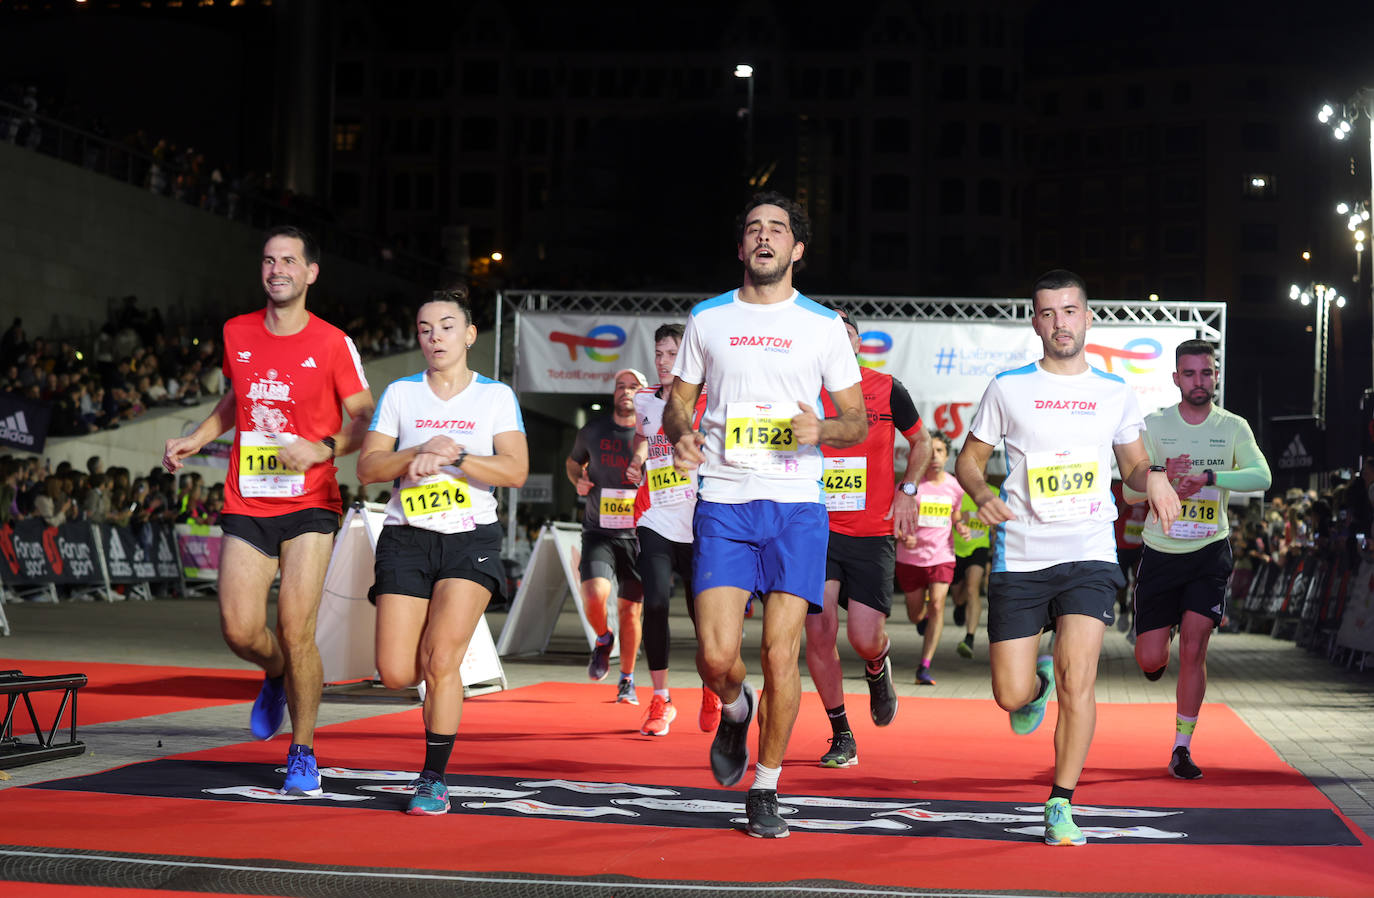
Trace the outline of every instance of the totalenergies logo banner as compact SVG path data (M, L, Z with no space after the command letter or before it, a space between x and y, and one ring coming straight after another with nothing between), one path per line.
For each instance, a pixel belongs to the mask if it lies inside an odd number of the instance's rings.
M859 364L896 377L907 388L927 426L938 428L957 441L962 441L989 381L999 372L1029 364L1043 357L1042 343L1028 322L992 323L875 322L867 326L861 321ZM1190 328L1099 325L1088 329L1085 350L1089 365L1121 377L1135 390L1144 414L1179 401L1178 389L1172 383L1174 347L1197 334Z
M655 382L653 333L662 324L677 320L667 316L650 316L541 313L521 313L519 331L518 373L515 387L521 391L568 393L590 393L611 392L613 373L624 368L634 368L644 373L651 383Z

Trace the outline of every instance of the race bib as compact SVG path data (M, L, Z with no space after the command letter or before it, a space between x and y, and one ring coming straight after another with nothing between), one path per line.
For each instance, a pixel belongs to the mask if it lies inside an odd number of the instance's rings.
M1082 520L1089 518L1101 505L1103 494L1097 452L1089 447L1075 447L1057 451L1026 453L1028 485L1031 507L1037 518L1044 522Z
M295 440L295 435L250 431L240 434L238 457L238 482L240 495L244 497L267 498L293 497L305 494L305 473L287 470L279 455L280 448Z
M425 478L417 484L401 488L401 507L409 525L441 533L455 533L473 530L476 525L472 510L470 488L467 481L441 472Z
M604 529L630 529L634 527L634 502L636 489L610 489L604 488L600 490L599 526Z
M729 466L765 473L795 473L800 471L799 452L801 448L796 440L791 421L799 412L796 402L727 402L724 459Z
M677 472L673 465L672 454L665 454L655 458L651 457L647 461L647 477L652 506L656 508L683 504L693 501L695 497L695 486L692 479Z
M1143 542L1144 521L1128 520L1124 526L1123 541L1127 546L1140 546Z
M824 459L823 472L823 483L825 494L825 504L827 511L855 511L864 510L866 506L867 470L867 458L863 456L853 457L828 457Z
M1215 488L1202 488L1192 496L1181 500L1181 509L1179 517L1170 528L1167 535L1175 538L1190 539L1207 538L1215 535L1219 529L1220 515L1224 513L1220 505L1220 491Z
M942 497L926 497L919 500L917 526L921 528L938 528L948 530L952 528L952 520L953 504L952 500Z

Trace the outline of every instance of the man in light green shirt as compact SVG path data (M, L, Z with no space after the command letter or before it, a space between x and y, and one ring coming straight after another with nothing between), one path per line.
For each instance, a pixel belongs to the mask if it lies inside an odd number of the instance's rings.
M1206 653L1210 635L1225 615L1224 594L1232 569L1227 502L1231 490L1254 491L1270 487L1271 473L1246 420L1213 405L1218 375L1214 347L1205 340L1188 340L1176 347L1176 369L1172 377L1182 396L1179 403L1146 416L1146 444L1153 470L1162 465L1181 500L1182 511L1166 533L1153 515L1147 519L1143 533L1144 543L1135 590L1136 661L1149 680L1158 680L1167 668L1173 631L1179 632L1180 669L1176 693L1177 710L1175 742L1168 768L1177 779L1198 779L1203 774L1190 757L1191 739L1206 689ZM1125 499L1140 502L1144 495L1125 487Z

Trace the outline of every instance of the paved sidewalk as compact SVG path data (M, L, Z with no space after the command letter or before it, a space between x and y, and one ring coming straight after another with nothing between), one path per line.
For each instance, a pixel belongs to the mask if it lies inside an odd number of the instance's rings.
M1360 828L1374 836L1374 671L1361 672L1331 665L1325 658L1266 635L1221 633L1214 636L1209 654L1208 702L1225 702L1288 762L1307 776ZM85 661L221 668L249 668L222 645L215 602L209 599L161 599L150 602L33 604L23 603L4 606L14 633L0 640L0 658L72 660L74 672ZM94 772L114 766L246 740L247 704L236 704L80 728L79 736L90 747L84 756L11 769L0 788ZM897 691L904 696L992 699L982 630L974 660L961 659L954 650L962 630L948 622L933 669L938 686L921 688L913 682L920 641L913 626L902 618L900 602L890 624ZM566 604L546 655L502 660L511 687L549 681L586 682L587 649L571 601ZM1113 628L1106 635L1096 696L1102 702L1173 702L1177 656L1161 681L1150 683L1139 673L1124 635ZM375 689L378 697L327 697L321 711L320 726L395 711L411 698ZM677 689L697 688L690 626L679 597L671 627L678 638L670 660ZM846 692L865 693L857 659L845 644ZM746 646L758 646L761 619L746 620ZM493 636L499 636L505 614L487 615ZM1205 766L1205 716L1198 736L1198 759ZM757 675L757 649L745 653L751 670ZM641 657L637 670L644 686L648 673ZM613 677L604 688L614 690Z

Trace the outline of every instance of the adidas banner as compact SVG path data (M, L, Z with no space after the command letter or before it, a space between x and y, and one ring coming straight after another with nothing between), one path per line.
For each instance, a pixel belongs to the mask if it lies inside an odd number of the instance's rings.
M176 554L173 526L166 524L130 528L103 524L96 527L101 539L110 584L121 584L177 580L181 575Z
M51 407L49 403L30 400L12 392L2 392L0 396L0 445L27 452L41 453L44 448L49 426Z
M1323 471L1322 451L1325 443L1325 435L1319 427L1316 418L1311 416L1282 416L1271 418L1265 452L1273 477L1273 488L1308 488L1310 475Z

